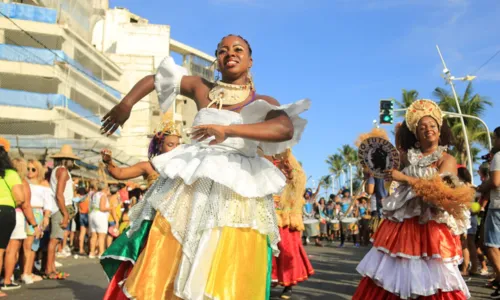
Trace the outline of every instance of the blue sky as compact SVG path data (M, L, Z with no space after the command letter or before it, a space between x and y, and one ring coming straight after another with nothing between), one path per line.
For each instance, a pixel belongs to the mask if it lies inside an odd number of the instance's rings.
M500 1L448 0L210 0L203 1L124 0L110 0L110 6L124 7L156 24L170 24L172 38L212 54L222 37L230 33L239 34L249 40L254 51L253 73L258 93L274 96L282 103L289 103L304 98L311 98L313 105L305 115L309 123L301 141L293 150L309 175L316 179L329 173L325 159L343 144L352 144L358 135L371 129L373 120L378 118L379 100L392 97L400 99L402 88L419 90L421 97L430 98L435 87L445 87L441 76L442 66L434 45L439 44L450 70L457 77L472 73L500 49ZM474 84L475 92L488 96L495 105L485 114L485 120L492 129L500 125L500 54L477 73ZM460 81L457 85L460 94L466 86Z

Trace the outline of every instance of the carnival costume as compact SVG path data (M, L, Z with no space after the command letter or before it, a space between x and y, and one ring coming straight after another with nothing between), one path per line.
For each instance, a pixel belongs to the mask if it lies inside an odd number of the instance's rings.
M153 158L152 163L160 176L147 192L143 200L130 210L130 228L126 234L131 251L126 256L115 258L123 261L127 260L135 265L130 272L114 268L109 270L103 260L104 269L110 279L116 274L127 278L118 285L126 297L136 299L235 299L261 300L269 296L272 255L278 255L279 233L272 195L280 193L286 183L283 174L269 161L256 155L258 146L268 155L281 153L298 142L306 124L298 115L309 108L310 100L302 100L290 105L274 106L263 100L254 100L239 112L204 107L196 115L192 126L208 124L228 125L233 124L250 124L263 122L270 111L279 110L286 112L294 126L294 135L291 141L276 143L261 142L239 138L229 138L220 144L212 146L207 143L212 140L179 146L173 150ZM161 64L155 77L155 85L162 110L166 111L180 92L180 83L183 76L187 74L186 70L175 65L173 58L167 58ZM107 292L110 298L121 293L111 285ZM149 235L144 246L140 240L144 233Z
M275 197L276 212L281 240L278 244L278 248L280 252L279 257L273 257L273 262L272 279L273 285L292 286L306 280L314 271L302 244L301 231L305 230L302 218L302 208L304 204L304 200L303 195L305 191L306 177L302 168L289 149L282 160L286 160L291 168L292 178L287 184L281 196Z
M409 149L407 154L409 163L403 170L404 175L418 178L413 185L401 184L383 203L384 220L373 237L373 247L356 268L364 277L352 299L434 299L465 299L470 297L468 289L460 273L458 266L462 255L461 250L460 235L466 232L468 227L468 210L466 206L473 195L473 190L457 184L445 184L443 179L452 178L445 174L438 174L437 163L447 148L440 145L435 152L425 157L419 149ZM439 108L434 102L427 100L417 100L408 109L406 117L407 126L415 134L418 121L425 116L431 116L442 126L442 114Z

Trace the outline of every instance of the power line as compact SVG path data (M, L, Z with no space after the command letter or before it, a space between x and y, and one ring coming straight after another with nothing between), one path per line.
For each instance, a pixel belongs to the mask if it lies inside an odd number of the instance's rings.
M500 54L500 50L499 50L494 54L484 63L474 72L471 74L475 75L476 74L484 67L490 62L499 54Z
M56 52L51 49L28 32L25 30L13 20L2 12L0 11L1 15L6 18L18 28L25 34L33 40L44 48L49 51L61 60L67 63L85 75L90 77L96 81L102 82L102 80L92 74L89 74L89 71L85 70L74 64L70 61L61 56ZM117 88L111 88L113 89L121 94L125 95L128 94L124 92L116 89ZM151 103L152 104L157 104L157 103L150 101L146 101ZM16 45L20 46L19 44L18 44L14 42ZM11 41L13 40L8 39ZM24 48L24 46L21 46L22 47Z

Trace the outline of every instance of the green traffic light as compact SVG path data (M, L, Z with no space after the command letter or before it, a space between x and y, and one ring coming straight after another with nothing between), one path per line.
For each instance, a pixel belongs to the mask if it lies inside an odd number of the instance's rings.
M386 122L390 122L391 121L391 117L387 115L383 117L383 121Z

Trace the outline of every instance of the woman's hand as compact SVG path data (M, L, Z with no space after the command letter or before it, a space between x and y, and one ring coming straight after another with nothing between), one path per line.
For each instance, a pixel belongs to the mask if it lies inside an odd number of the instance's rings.
M111 109L101 120L103 123L101 129L101 134L105 134L108 136L112 134L129 119L132 109L132 105L130 105L126 102L122 101Z
M404 174L398 170L392 169L394 170L389 170L385 172L386 174L386 179L390 181L395 181L405 183L409 183L409 177Z
M219 144L225 141L228 137L227 130L229 126L215 125L202 125L193 127L193 131L190 138L199 142L203 141L210 137L215 137L208 145L214 145Z
M36 226L34 226L34 235L35 239L39 239L43 236L43 232L38 225Z
M42 224L42 229L45 230L48 226L50 222L50 220L49 216L44 216L44 218Z
M104 163L110 163L112 160L112 153L111 151L107 149L103 149L101 152L102 160Z

